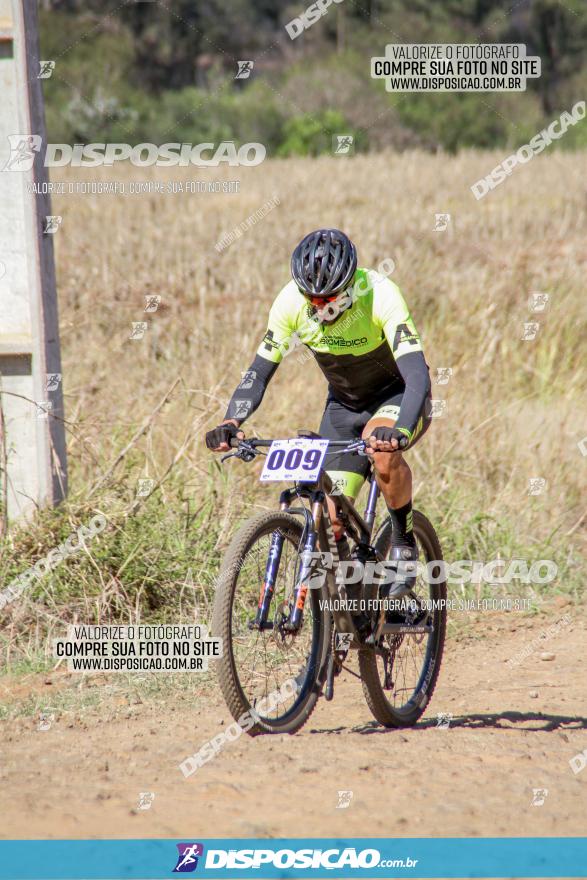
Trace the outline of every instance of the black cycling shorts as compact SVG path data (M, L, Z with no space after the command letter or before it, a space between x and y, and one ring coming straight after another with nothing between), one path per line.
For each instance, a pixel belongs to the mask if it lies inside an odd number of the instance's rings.
M334 440L359 439L367 422L374 417L387 417L396 421L404 392L402 390L358 413L350 409L331 397L327 399L318 434L325 438ZM351 453L327 454L327 465L326 470L336 487L338 493L354 498L357 496L369 471L371 461L367 456ZM430 411L430 397L425 402L412 436L410 447L426 432L431 422Z

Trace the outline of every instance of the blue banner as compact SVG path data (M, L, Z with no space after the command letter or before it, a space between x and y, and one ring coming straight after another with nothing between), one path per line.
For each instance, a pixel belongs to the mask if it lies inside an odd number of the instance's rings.
M0 841L0 880L107 880L171 878L180 874L191 874L196 878L286 878L488 878L587 878L587 838L477 838L425 839L419 838L279 839L184 839L180 840L98 840Z

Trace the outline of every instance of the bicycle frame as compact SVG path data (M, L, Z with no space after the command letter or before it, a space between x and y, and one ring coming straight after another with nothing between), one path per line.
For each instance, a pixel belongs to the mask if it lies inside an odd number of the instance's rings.
M295 600L283 628L292 633L297 632L301 624L316 548L330 553L335 565L326 572L326 587L325 596L332 600L331 609L337 632L352 635L351 647L362 647L351 612L340 600L346 598L344 583L338 584L336 578L340 561L325 496L336 499L337 513L347 532L361 551L381 562L381 557L371 545L372 534L380 491L371 465L368 475L371 484L364 516L359 514L352 503L343 495L332 495L333 483L323 467L315 483L296 483L294 488L283 491L280 496L280 508L293 514L305 516L305 525L302 537L304 544L300 556L302 564L295 588ZM285 538L280 532L273 532L263 583L261 587L257 611L252 627L260 630L273 629L274 625L268 618ZM270 447L272 441L258 439L244 440L233 438L229 444L240 451L222 457L222 461L235 455L245 461L251 461L255 456L257 447ZM329 446L359 453L364 448L364 440L329 440ZM310 510L305 507L291 507L292 502L296 497L309 498ZM382 619L380 635L384 628Z
M371 460L367 469L370 483L367 502L363 517L345 495L333 494L334 485L323 464L315 482L305 482L301 459L289 469L290 475L302 475L301 480L280 493L280 509L251 520L239 533L225 562L228 571L247 557L250 549L269 537L270 542L255 620L247 615L243 622L248 630L273 630L269 640L260 640L264 652L273 639L285 652L302 632L301 649L306 650L306 634L310 633L311 645L306 661L309 690L298 688L306 714L321 693L327 701L333 698L335 677L343 670L349 649L358 650L359 667L369 705L376 719L387 726L405 726L420 717L434 687L444 639L447 612L434 610L434 619L414 589L386 589L399 570L390 553L391 533L387 523L374 535L376 508L380 492ZM393 688L394 659L406 636L417 636L416 643L420 644L428 633L421 672L416 665L417 684L406 691L412 695L405 704L391 705L384 692ZM247 702L232 652L224 668L223 691L235 719ZM236 583L233 577L225 582L215 610L216 625L231 644ZM418 527L426 558L440 558L441 551L435 532L425 516L418 514ZM275 441L231 438L232 455L251 462L259 452L255 447L271 447ZM334 518L341 523L355 545L352 556L341 559L331 522ZM328 446L344 452L365 454L367 442L355 438L345 441L328 441ZM399 608L386 602L393 590L402 599L408 595L414 605ZM311 621L305 620L304 611L309 589L319 590L311 596ZM446 598L446 583L428 589L434 597ZM282 479L288 469L269 474L271 460L262 478ZM260 576L254 572L245 578L245 590ZM280 575L279 601L271 607ZM283 549L289 556L280 570ZM309 432L298 436L318 438ZM292 517L302 517L303 526ZM385 678L381 681L381 661ZM328 562L317 551L329 556ZM253 651L258 646L254 636Z
M330 553L335 565L326 572L327 596L332 600L342 599L336 579L336 572L340 561L327 503L326 496L333 498L338 508L337 512L348 533L358 546L368 553L374 553L371 540L380 491L371 468L369 476L370 488L364 518L359 514L352 503L343 495L332 496L333 482L323 469L318 480L311 484L299 483L292 489L283 490L280 497L280 509L305 516L304 543L301 555L302 565L295 590L295 600L286 625L287 631L296 632L300 627L309 585L308 580L312 572L312 563L317 548ZM283 534L273 533L265 575L254 625L260 629L270 628L274 625L267 620L284 541ZM360 643L351 613L343 604L332 601L331 608L337 631L341 633L351 633L354 648ZM310 502L310 512L306 507L296 508L291 506L294 498L307 498Z

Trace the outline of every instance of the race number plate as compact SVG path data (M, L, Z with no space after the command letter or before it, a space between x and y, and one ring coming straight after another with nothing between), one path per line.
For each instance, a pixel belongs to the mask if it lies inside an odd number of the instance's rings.
M260 481L286 481L313 482L317 480L326 452L328 444L328 439L316 439L297 438L285 440L274 440L265 461Z

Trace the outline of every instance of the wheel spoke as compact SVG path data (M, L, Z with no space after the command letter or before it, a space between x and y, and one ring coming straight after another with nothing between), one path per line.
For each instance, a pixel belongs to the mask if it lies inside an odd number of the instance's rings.
M260 535L245 555L238 571L232 605L232 648L235 667L240 686L247 700L252 707L278 690L288 680L306 676L313 643L316 637L312 601L308 600L304 610L304 618L301 630L295 636L278 629L259 630L249 629L249 623L254 620L272 537L272 530L269 526L265 534ZM271 622L278 616L276 610L292 600L298 559L298 542L297 535L284 532L285 538L268 618ZM267 719L274 721L289 712L299 696L295 695L266 712Z
M421 687L421 681L431 663L435 662L435 645L442 612L435 610L429 615L433 626L433 632L427 634L421 639L409 634L393 634L385 635L382 640L382 647L388 651L387 659L379 655L374 662L379 682L380 692L388 708L384 714L397 713L396 718L401 719L401 713L412 712ZM438 599L440 592L436 585L428 582L427 578L419 573L414 590L416 598ZM427 549L426 541L415 530L420 559L427 562L432 558ZM388 671L391 663L391 675Z

